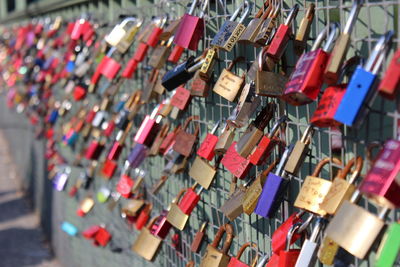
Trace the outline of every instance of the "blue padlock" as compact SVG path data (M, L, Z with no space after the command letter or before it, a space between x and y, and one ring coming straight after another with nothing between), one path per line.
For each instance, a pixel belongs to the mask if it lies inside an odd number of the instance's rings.
M78 231L77 227L70 223L65 221L61 225L61 229L69 235L72 236L76 236L78 232Z
M383 60L390 48L390 42L395 32L390 31L381 37L375 46L373 51L364 67L362 66L358 66L353 75L350 81L345 94L334 116L334 119L348 126L360 126L362 122L361 118L367 114L368 110L366 107L371 105L377 90L374 90L377 84L377 74L382 64Z
M54 124L56 121L58 117L59 113L58 114L58 109L54 109L50 114L48 121L50 124Z

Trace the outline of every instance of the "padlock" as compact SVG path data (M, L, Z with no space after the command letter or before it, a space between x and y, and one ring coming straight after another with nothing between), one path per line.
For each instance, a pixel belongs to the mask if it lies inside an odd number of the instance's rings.
M235 136L235 132L236 128L230 126L226 123L224 127L222 132L218 138L218 141L214 149L214 153L219 156L225 154L230 147L232 146L233 140Z
M319 34L310 52L304 53L297 62L295 69L291 75L285 89L283 97L284 100L289 103L296 106L307 104L313 102L318 97L323 81L323 76L326 65L330 55L330 51L339 29L339 23L332 23L323 30ZM323 48L319 48L322 42L327 36L327 40ZM330 32L328 37L328 31Z
M112 30L112 31L105 36L104 39L110 46L116 47L124 38L128 33L126 29L125 29L127 25L132 24L130 25L135 25L137 21L137 19L133 17L129 17L124 19L121 23L117 24Z
M94 245L97 246L99 245L105 247L110 241L112 237L108 230L104 227L101 226L97 232L94 238Z
M129 132L133 124L133 122L130 122L127 127L124 131L120 130L116 137L116 139L111 148L107 156L107 159L111 161L117 161L125 145L125 141L129 134Z
M163 31L163 27L164 27L167 21L167 16L163 16L165 17L160 17L153 19L153 22L154 26L151 32L148 37L147 36L146 42L150 47L154 47L156 46Z
M78 232L78 228L74 225L68 222L64 221L61 225L61 230L62 230L68 234L68 235L72 236L76 236Z
M225 267L229 264L230 258L228 254L232 241L234 237L233 227L229 224L223 224L219 229L212 243L208 245L206 251L201 260L200 267ZM221 250L218 249L218 246L221 241L222 237L224 233L226 233L226 237L225 241Z
M301 188L294 203L294 207L296 207L310 212L322 216L326 216L326 211L320 208L320 205L327 194L332 184L332 180L328 180L319 177L323 167L324 166L332 161L335 165L341 165L341 161L339 159L332 157L334 158L325 158L320 161L316 166L313 173L305 178ZM342 179L344 177L338 176Z
M171 91L190 80L194 75L196 70L200 68L203 63L202 56L195 58L191 56L184 62L178 65L173 69L169 71L163 76L162 80L162 84L167 91Z
M254 178L251 178L244 184L238 187L234 191L225 202L219 209L230 221L234 220L243 213L243 202L245 195L248 190L250 185L254 180Z
M97 201L101 203L106 203L108 200L111 194L111 190L106 186L101 186L97 192L96 195Z
M230 52L243 33L245 31L246 27L243 23L250 13L252 8L253 4L246 0L235 10L235 11L228 21L225 21L224 23L216 34L211 42L211 45L219 49L221 49L227 52ZM235 21L238 17L240 13L241 15L239 21Z
M363 208L355 204L361 197L360 191L356 190L350 201L345 200L337 211L335 216L333 217L325 231L326 236L348 252L360 259L364 259L367 255L376 239L379 235L385 225L385 221L384 220L390 210L387 208L381 208L377 217Z
M363 166L363 161L362 157L357 157L350 160L342 171L337 175L333 181L331 186L328 192L325 196L320 205L320 208L328 213L326 214L334 215L344 200L349 200L352 195L356 189L354 184L356 180L360 174ZM347 182L346 177L351 170L354 165L354 171L352 171L350 180Z
M179 26L175 34L174 43L178 46L191 50L196 51L198 48L198 44L200 40L204 35L205 23L203 18L205 14L208 4L208 0L199 1L195 0L192 4L188 13L187 13L181 18ZM201 3L202 1L201 11L199 16L195 16L194 13L197 5Z
M208 223L208 221L204 221L206 222L203 222L200 228L194 237L192 242L191 245L190 250L195 253L198 253L201 247L201 245L204 239L205 235L205 230Z
M151 72L146 74L148 74L148 79L146 83L144 85L142 89L141 100L142 102L146 103L150 102L150 101L155 95L153 92L153 90L159 78L159 70L154 68L153 68Z
M286 126L286 122L288 118L285 114L274 124L270 132L267 136L263 135L261 139L257 146L253 149L249 157L250 162L255 165L260 165L264 164L268 157L269 157L275 146L284 144L284 142L276 137L280 129L283 133Z
M375 266L380 267L386 267L395 266L396 261L400 253L400 239L398 238L400 235L400 221L397 222L393 222L385 233L378 248L376 257Z
M322 96L318 102L318 105L310 121L313 124L318 127L337 127L342 124L334 119L335 114L346 91L348 84L340 83L342 84L332 85L326 88ZM358 65L361 59L356 56L354 56L344 63L340 73L340 77L338 81L341 81L346 74L353 65Z
M149 150L148 156L155 156L159 154L160 152L160 148L164 140L167 136L170 126L171 125L167 122L168 123L163 124L160 130L157 134L152 145Z
M143 199L136 198L132 198L134 199L130 199L121 209L121 214L124 216L136 217L145 204L145 203Z
M167 59L167 61L172 63L177 64L181 57L185 49L183 47L176 45L172 48L172 49Z
M199 77L203 80L207 82L210 81L210 80L212 76L215 64L218 58L218 50L214 48L210 49L208 49L204 59L204 61L198 73L199 73Z
M116 51L116 47L111 47L109 51L106 56L103 57L102 62L98 65L98 69L100 73L100 74L104 75L107 79L112 80L114 79L121 68L121 64L116 60L110 57Z
M170 51L173 38L172 36L168 41L162 41L153 51L148 62L149 65L154 68L159 69L163 67L164 66Z
M120 40L116 46L117 50L122 54L126 53L134 41L135 39L135 37L139 29L142 25L143 24L143 20L141 19L136 19L135 23L126 31L126 33L122 39Z
M254 41L264 21L272 10L273 8L271 1L265 1L263 5L259 10L251 21L250 21L242 35L240 37L238 41L239 43L243 43L249 45L253 45L257 44Z
M285 150L278 165L275 173L269 173L268 175L260 196L258 200L257 205L254 211L256 214L262 216L266 218L272 218L283 200L283 197L289 183L289 180L285 177L286 175L283 167L285 164L289 154L291 152L292 146L288 146Z
M150 203L146 205L145 206L141 211L136 221L135 226L137 230L141 230L146 224L150 218L150 215L153 205L154 204Z
M389 50L394 33L393 31L388 31L385 35L381 36L374 48L372 53L363 68L361 65L357 67L350 81L345 94L335 114L334 119L348 126L355 126L357 127L361 125L363 117L367 115L368 111L367 106L371 105L376 93L375 89L376 87L377 74L382 64L384 58Z
M105 147L105 140L98 140L94 139L89 145L85 153L85 158L89 160L98 160L101 154L101 153Z
M68 180L71 173L71 168L69 167L65 167L65 169L61 171L57 172L56 176L52 179L53 187L58 191L62 191L64 190Z
M93 207L95 204L94 199L90 197L85 197L80 203L77 212L76 212L78 216L82 217L86 215Z
M228 126L236 128L241 128L246 125L247 125L250 118L256 110L261 104L261 98L256 94L255 89L254 82L250 82L245 84L242 90L236 106L232 111L227 120Z
M175 35L177 29L178 29L181 19L176 19L168 22L168 24L160 35L159 38L161 40L165 41L169 39Z
M264 134L264 130L274 115L277 106L273 103L268 103L259 113L253 122L249 124L248 128L246 130L240 138L236 144L236 150L239 155L244 158L248 158L248 157L261 139Z
M177 133L175 138L175 142L172 147L174 151L186 157L190 155L195 144L196 143L199 132L200 126L199 128L199 123L196 123L195 129L193 133L193 134L187 132L187 129L191 121L198 121L200 117L196 116L191 116L186 119L184 126Z
M306 129L302 136L300 140L296 142L292 152L291 152L286 164L285 165L284 170L288 173L296 176L300 168L304 161L306 155L309 151L309 147L312 140L312 137L314 133L314 129L312 125L309 125Z
M264 47L260 52L257 58L258 66L256 73L255 82L255 90L256 94L261 96L278 97L282 96L285 89L285 85L289 79L280 73L271 72L273 70L269 67L268 61L271 60L267 55L267 47Z
M214 179L216 172L217 172L216 167L213 166L208 162L202 158L201 158L197 156L196 157L189 171L189 176L191 177L203 187L204 188L208 190Z
M87 28L88 28L89 24L90 23L86 20L82 18L82 19L77 20L73 25L73 27L70 36L71 40L79 40L84 33Z
M214 158L215 154L214 150L216 145L218 141L218 136L215 135L215 134L221 123L220 119L215 125L211 131L211 132L207 134L196 153L197 153L197 155L209 161L210 161Z
M324 77L324 81L329 85L333 85L337 84L340 75L340 71L350 44L351 40L351 35L353 28L356 23L357 18L363 2L362 0L353 1L353 5L351 10L347 21L343 31L336 42L331 55L328 61L325 71Z
M299 26L293 43L295 54L299 56L303 53L306 47L309 36L310 31L312 22L313 22L315 15L315 5L314 3L310 3L307 9L304 17L301 21Z
M259 174L246 191L242 200L243 212L247 214L247 215L251 215L256 207L260 194L261 196L262 189L265 183L266 178L270 172L274 169L277 163L277 161L273 161L268 168Z
M159 153L162 155L165 155L170 147L172 147L173 143L174 143L176 138L176 134L180 131L182 125L178 124L173 131L169 132L161 144Z
M221 96L227 100L231 102L235 100L237 95L240 91L242 87L244 80L244 76L239 76L233 73L232 70L233 67L236 63L244 60L244 57L238 57L233 60L227 68L222 71L217 81L214 86L213 91Z
M141 42L140 42L137 47L135 53L133 57L133 61L134 60L139 63L143 61L146 56L149 46L147 43Z
M121 74L121 77L128 79L131 79L136 70L138 66L139 62L132 58L127 63Z
M366 175L359 187L359 190L366 195L372 200L382 206L393 208L400 208L400 198L398 193L400 189L399 178L400 164L399 160L400 156L400 140L387 140L385 143L383 148L377 156L373 165Z
M196 206L200 199L200 195L201 193L204 189L202 186L197 183L195 183L192 187L187 189L181 200L179 201L178 205L181 210L186 214L190 214ZM195 190L198 185L200 189Z
M271 58L276 62L280 62L279 61L283 54L287 46L289 39L290 35L292 34L291 27L293 20L295 20L299 9L299 5L295 4L292 9L291 9L289 14L284 23L279 26L276 31L267 50L267 55Z
M254 41L256 45L264 47L269 39L270 39L273 28L275 28L277 21L277 17L281 9L281 3L279 2L273 2L272 8L267 17L262 23L257 34L254 39Z
M183 87L183 86L179 86L175 91L174 95L172 96L170 104L180 110L185 110L190 103L191 99L191 95L190 91Z
M326 219L320 218L318 218L315 226L310 237L310 239L306 239L303 244L296 262L294 266L296 267L311 266L315 266L317 261L317 257L318 247L319 245L318 238L327 222Z
M211 81L207 81L203 80L200 76L199 71L197 71L194 76L191 86L190 90L190 94L191 96L204 97L204 98L208 97L209 92L211 85L210 87L210 82L213 82Z
M134 144L126 160L125 165L129 165L129 167L134 168L138 168L147 156L148 152L148 147L143 144L138 143L134 143Z
M378 87L378 89L379 93L384 97L391 100L395 99L395 98L400 87L400 49L398 49L394 54L392 59Z
M157 134L160 128L161 127L160 122L162 118L160 115L157 115L159 109L159 105L157 105L153 110L151 114L152 115L146 115L143 121L134 138L134 141L140 144L142 144L148 147L151 147L155 137Z
M241 157L236 150L236 146L237 142L232 142L231 146L229 148L226 152L221 161L222 165L228 170L236 177L243 180L248 173L252 166L252 165L248 159L246 158Z
M134 180L129 176L127 174L123 174L118 182L116 186L116 190L122 197L126 198L130 198L132 195L132 188L134 184Z
M157 219L159 217L154 217L141 231L139 235L135 241L132 247L132 250L137 254L145 259L149 261L153 261L162 243L163 239L155 235L150 232L150 229L153 225Z
M158 237L162 239L165 239L169 232L172 227L172 225L168 222L166 218L168 211L163 209L160 215L155 222L151 228L151 232L153 235Z
M250 242L246 242L246 243L242 245L237 254L236 257L231 257L230 261L229 262L228 267L255 267L258 262L258 247L256 243ZM255 256L252 260L251 264L249 265L248 265L241 261L240 260L241 257L246 248L251 248L255 250L256 251Z

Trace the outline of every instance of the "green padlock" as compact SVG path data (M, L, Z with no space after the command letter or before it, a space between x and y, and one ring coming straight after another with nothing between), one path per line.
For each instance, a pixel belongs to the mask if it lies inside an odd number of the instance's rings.
M394 266L396 260L399 260L400 250L400 223L398 222L390 225L382 240L377 253L376 262L376 267L390 267Z
M108 199L111 194L111 192L109 188L105 186L102 186L98 191L96 195L97 197L98 202L103 203L107 202Z

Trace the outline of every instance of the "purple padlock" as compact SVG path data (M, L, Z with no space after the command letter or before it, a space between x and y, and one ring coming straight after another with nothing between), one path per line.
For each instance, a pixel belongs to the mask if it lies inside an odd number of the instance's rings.
M264 217L269 218L273 217L283 200L284 194L289 184L290 180L285 177L284 167L290 153L293 148L293 144L292 146L287 147L277 167L276 174L270 172L268 175L260 196L258 200L257 205L254 211L256 214Z
M68 179L71 172L71 168L70 167L66 167L62 172L58 172L53 179L53 187L58 191L63 191L66 185Z
M135 143L127 159L125 164L132 168L136 168L139 167L142 162L143 162L147 155L148 149L145 145L137 143Z

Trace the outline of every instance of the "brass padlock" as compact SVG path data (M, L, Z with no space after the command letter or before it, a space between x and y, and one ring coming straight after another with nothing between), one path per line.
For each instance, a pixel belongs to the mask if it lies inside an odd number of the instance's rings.
M150 229L154 223L155 223L158 218L159 217L155 217L145 226L147 227L143 227L138 237L135 241L132 247L132 250L137 254L145 259L149 261L153 261L155 256L161 245L163 240L160 238L154 235L150 232Z
M200 267L226 267L230 261L230 257L228 254L233 238L234 238L233 228L229 223L221 226L220 227L212 243L208 245L206 251L201 260ZM224 233L226 233L226 237L225 241L221 250L218 249L218 246L221 240Z
M209 81L212 75L216 61L218 57L218 50L214 48L210 49L208 49L204 59L205 59L199 71L199 77L205 81Z
M335 242L346 251L360 259L364 259L367 255L375 241L381 232L385 225L385 221L384 220L391 209L385 208L381 208L378 216L374 215L363 208L355 204L361 197L360 191L356 190L350 201L345 200L336 213L337 214L333 217L325 231L326 236Z
M302 138L298 141L296 142L294 147L285 165L284 170L286 172L293 175L297 175L298 172L300 168L304 161L305 157L309 150L309 146L311 142L314 131L313 125L309 125L303 134Z
M189 171L189 176L191 177L203 187L208 190L210 186L214 179L216 172L216 168L211 165L210 164L210 163L198 156L197 155Z
M236 128L231 127L227 124L225 124L225 126L221 134L218 138L218 141L214 149L215 154L219 156L222 155L228 150L232 143L235 136L235 132Z
M223 69L223 70L216 83L214 86L213 91L221 96L231 102L235 100L242 87L244 80L244 75L240 76L238 76L232 72L231 72L233 67L237 62L245 60L244 59L244 57L238 57L233 60L228 67L229 68Z
M181 199L183 195L187 190L188 189L181 189L175 198L173 199L171 205L170 203L170 208L167 215L167 221L176 228L182 230L183 230L188 220L190 215L183 213L181 209L179 208L178 204Z
M323 216L326 215L326 211L321 209L320 205L328 192L333 182L319 177L321 171L324 165L329 164L331 161L337 165L341 165L341 161L336 158L325 158L318 163L314 171L311 175L306 177L294 204L295 207Z
M272 10L274 8L273 7L270 0L266 0L253 19L250 21L245 30L241 36L238 41L239 43L243 43L247 45L251 44L252 45L256 44L254 41L264 21L268 16Z
M315 4L311 3L308 7L306 13L304 17L301 21L296 34L294 42L293 42L295 54L299 56L304 52L308 40L311 27L315 14Z
M268 64L267 61L273 61L267 55L267 47L264 47L260 53L258 57L258 69L256 73L255 85L256 93L257 95L273 97L279 97L283 95L288 78L285 76L279 73L272 72L271 66L272 64Z
M275 160L267 169L260 173L254 181L249 187L246 191L244 196L242 205L243 207L243 212L249 215L253 213L255 208L256 208L259 197L261 194L266 178L270 172L274 169L278 162L278 160Z
M338 176L334 180L328 192L321 203L320 208L326 211L329 215L334 215L344 200L349 200L356 189L354 183L359 175L362 169L363 165L363 160L361 156L356 158L352 158ZM350 171L353 166L355 166L354 170L349 181L346 180L346 177Z
M148 62L148 64L152 67L156 69L158 69L162 68L165 64L168 56L171 49L171 45L173 40L173 36L167 41L162 41L153 51Z

